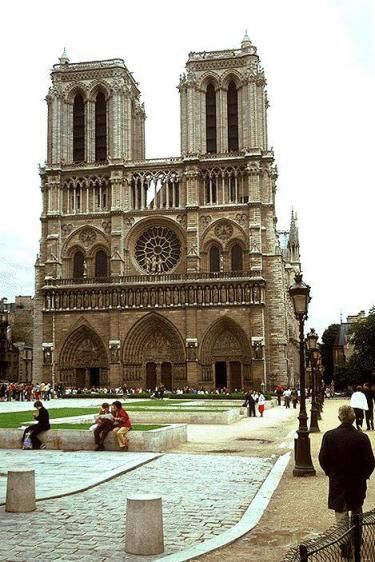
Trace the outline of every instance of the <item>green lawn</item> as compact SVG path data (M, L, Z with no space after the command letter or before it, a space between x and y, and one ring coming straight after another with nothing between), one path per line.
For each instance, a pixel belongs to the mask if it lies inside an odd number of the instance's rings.
M168 403L166 400L155 402L157 401L149 400L141 403L125 404L125 409L131 413L133 411L140 411L159 412L163 409L168 412L174 412L178 414L182 412L223 412L234 407L232 406L218 405L212 406L206 405L197 405L180 408L175 406L179 404L186 404L186 401L180 401L174 400ZM31 423L33 419L32 413L36 410L28 410L21 412L14 412L0 413L0 428L12 428ZM71 407L65 408L49 408L50 419L87 415L96 415L99 411L99 406L94 407L78 408Z
M51 429L65 429L84 430L88 430L92 424L86 423L67 423L63 424L51 424ZM132 431L147 431L161 428L166 426L162 425L142 425L138 424L132 426Z

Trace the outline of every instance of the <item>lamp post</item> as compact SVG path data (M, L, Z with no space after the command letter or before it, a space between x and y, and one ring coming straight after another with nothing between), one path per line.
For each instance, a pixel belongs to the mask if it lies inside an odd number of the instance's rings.
M8 349L7 335L8 321L8 312L6 308L6 304L7 298L0 299L0 380L3 380L7 378L7 369L9 364L7 351Z
M293 476L312 476L317 474L312 464L309 434L307 423L305 388L305 379L304 322L307 317L308 307L310 300L310 286L306 285L302 280L302 274L298 273L295 277L295 282L289 289L289 294L293 303L295 315L299 323L300 372L300 396L299 427L297 431L297 437L295 440L295 466L293 472Z
M318 418L317 395L318 390L317 383L317 377L318 373L317 369L317 365L319 353L318 344L318 335L312 327L310 331L306 336L307 342L307 346L310 353L311 362L312 396L311 406L310 429L310 433L315 432L321 432L318 424Z

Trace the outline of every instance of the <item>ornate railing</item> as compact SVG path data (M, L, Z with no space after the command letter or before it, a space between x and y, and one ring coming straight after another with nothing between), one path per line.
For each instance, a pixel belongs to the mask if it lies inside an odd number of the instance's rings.
M217 272L192 272L180 274L175 273L165 274L132 275L124 276L99 277L93 278L88 277L82 278L46 278L44 284L44 289L51 287L59 287L85 285L139 285L156 284L177 282L186 283L197 281L210 281L225 280L248 279L263 281L264 280L260 271L239 271Z
M89 311L119 309L145 309L195 307L209 307L241 305L264 305L265 291L265 282L262 278L234 279L226 279L222 278L192 281L191 279L177 283L171 280L167 283L158 285L152 282L151 275L147 284L140 285L135 283L126 285L88 286L75 286L45 287L44 294L44 311Z

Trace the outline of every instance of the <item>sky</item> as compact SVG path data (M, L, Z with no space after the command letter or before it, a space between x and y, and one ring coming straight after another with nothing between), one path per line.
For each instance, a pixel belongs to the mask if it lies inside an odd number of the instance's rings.
M0 132L2 176L0 227L0 295L13 301L16 295L31 295L34 290L34 266L39 243L41 202L38 167L46 158L47 95L51 68L66 47L71 62L122 57L139 84L146 110L146 158L176 156L180 154L179 95L176 87L190 51L239 48L246 29L265 70L270 107L268 113L269 143L274 149L278 168L277 201L278 230L288 229L292 207L298 215L304 281L310 285L312 298L307 327L315 327L320 335L328 325L375 305L374 256L375 189L372 169L375 125L374 20L371 0L233 0L229 3L222 0L191 0L187 3L166 0L135 2L115 0L65 0L61 3L45 0L15 1L1 5L2 31L0 38L2 77L0 100L2 111Z

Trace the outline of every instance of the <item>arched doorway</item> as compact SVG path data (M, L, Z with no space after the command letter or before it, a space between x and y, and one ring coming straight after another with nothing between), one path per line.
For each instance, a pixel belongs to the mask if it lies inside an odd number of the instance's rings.
M72 332L66 339L63 345L60 355L58 367L59 375L59 382L79 388L87 388L103 386L108 384L107 374L108 370L108 359L105 347L101 339L95 331L87 326L83 325Z
M171 363L167 362L163 362L161 365L161 382L167 390L172 390L172 367Z
M148 389L163 384L168 390L186 385L186 363L184 342L176 327L169 320L154 312L144 316L130 331L124 343L123 349L124 381L128 386L141 386Z
M235 322L229 318L223 318L214 323L208 330L203 338L200 357L200 361L202 376L202 381L206 383L206 386L213 386L218 389L225 387L232 392L236 390L239 391L250 383L248 379L250 371L249 367L251 362L251 352L248 337L241 327Z
M157 384L157 367L156 363L152 362L148 362L147 364L146 362L146 389L152 391L156 388Z
M226 388L227 388L228 381L227 372L227 365L225 361L219 361L215 362L215 388L219 389Z

